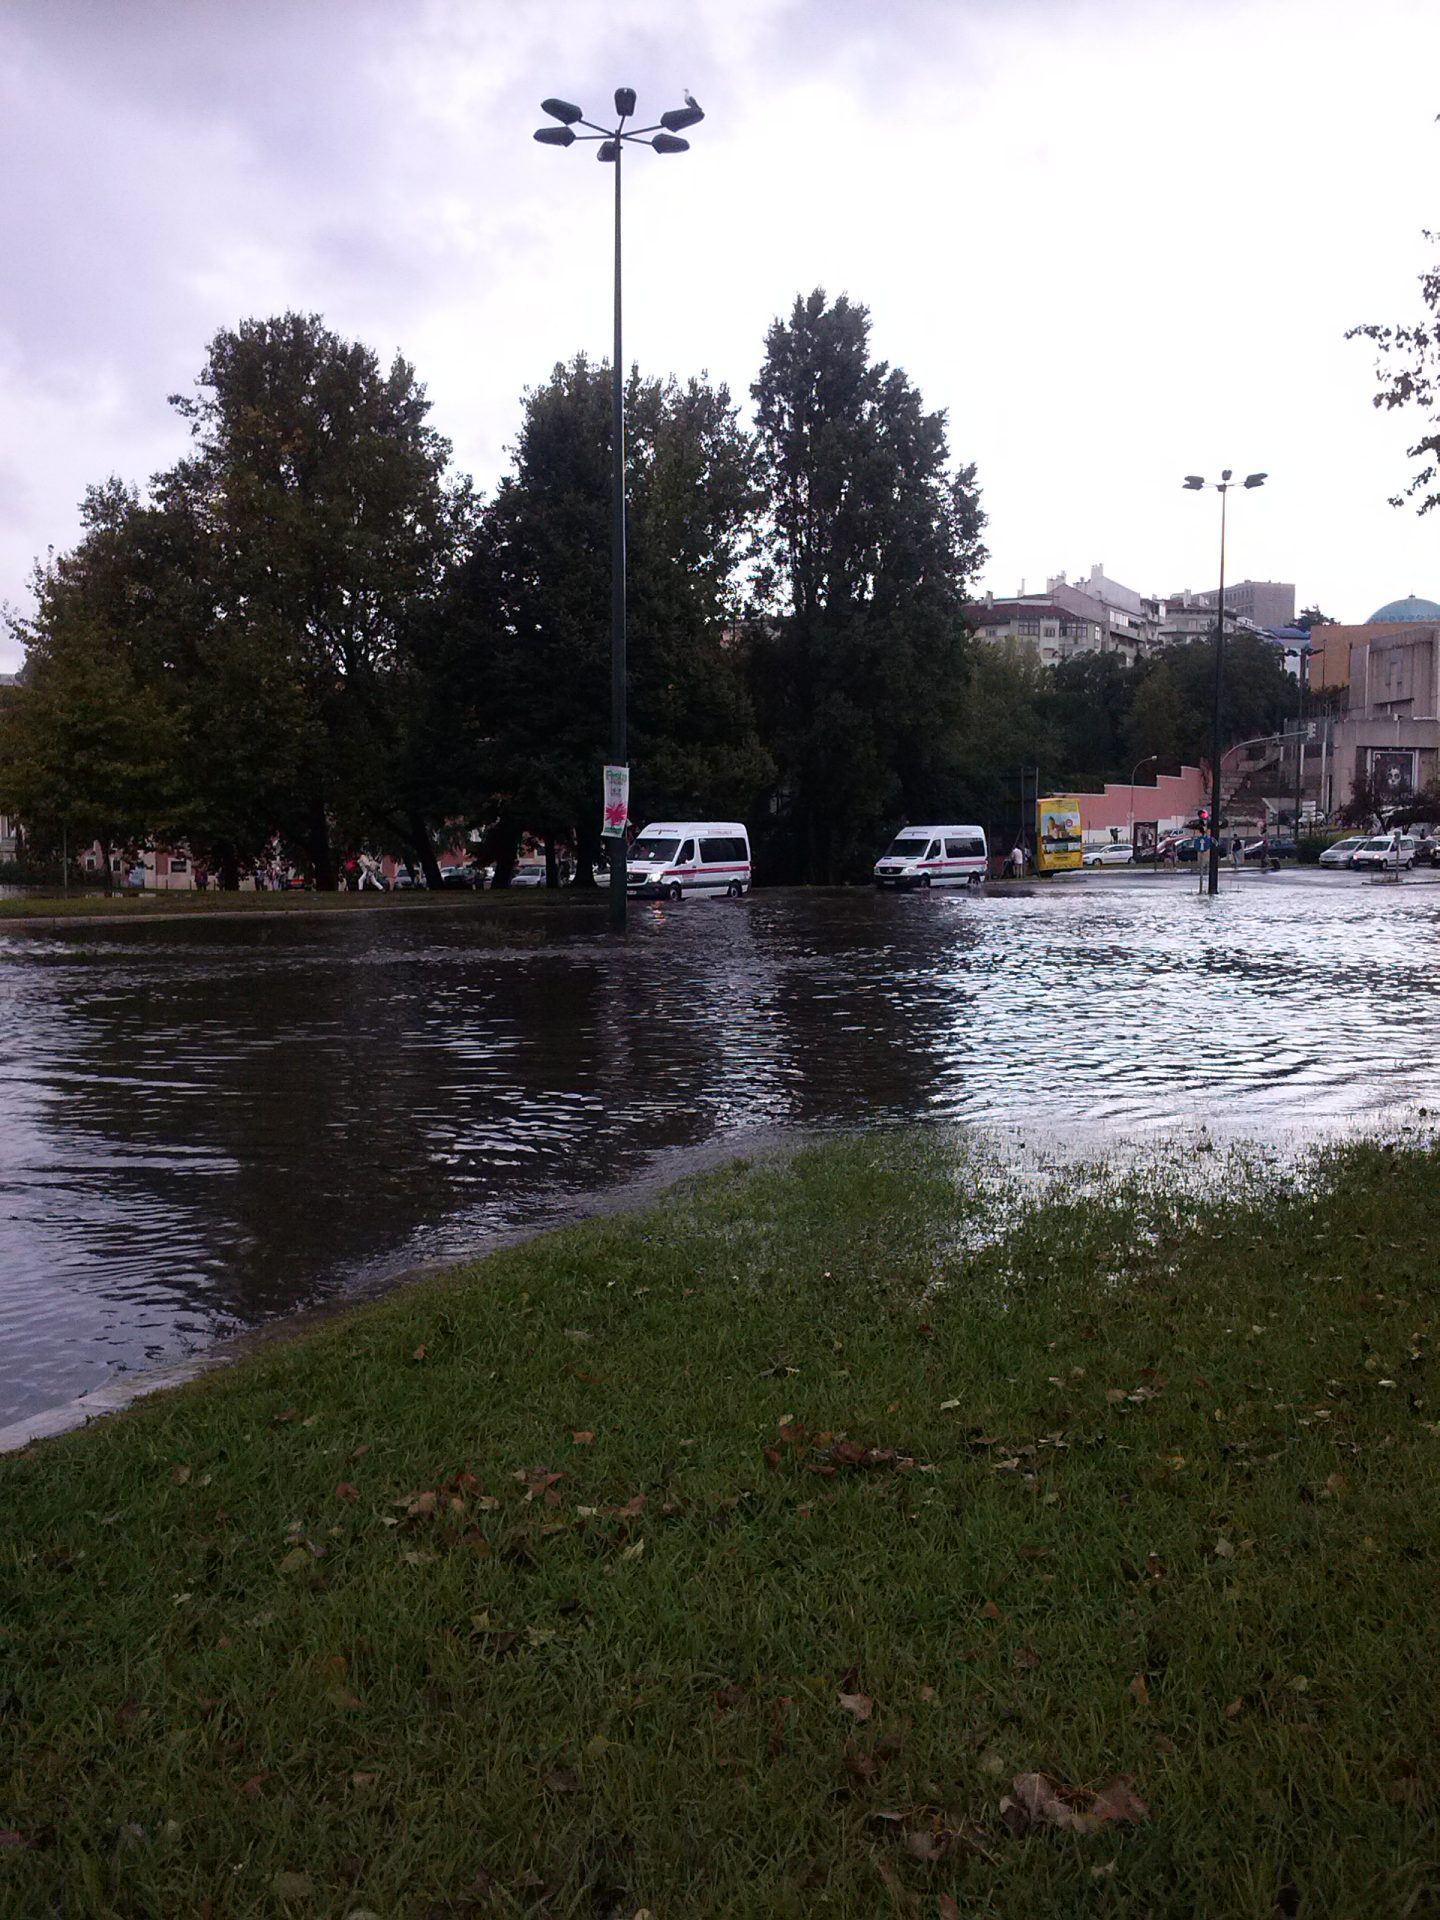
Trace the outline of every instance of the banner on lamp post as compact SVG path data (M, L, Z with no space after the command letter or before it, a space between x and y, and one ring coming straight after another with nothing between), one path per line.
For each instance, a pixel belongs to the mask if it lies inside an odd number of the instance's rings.
M628 816L629 766L606 765L604 769L604 811L602 837L624 837Z

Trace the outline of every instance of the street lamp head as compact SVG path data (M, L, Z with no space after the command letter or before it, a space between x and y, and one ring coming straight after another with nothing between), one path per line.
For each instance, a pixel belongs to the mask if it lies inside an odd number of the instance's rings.
M570 125L564 125L537 129L533 137L539 143L562 147L567 147L575 141L576 137Z
M548 98L541 102L543 112L568 125L582 119L583 111L578 105L556 98Z
M1247 476L1243 484L1245 488L1252 489L1263 485L1268 475L1264 472L1257 472Z
M1232 478L1232 474L1233 470L1229 469L1223 469L1221 476L1222 482L1229 482Z
M705 117L702 109L693 104L684 108L669 110L661 114L661 125L670 133L677 133L700 122Z
M619 157L620 144L617 140L608 139L601 143L597 150L597 159L602 162L617 162Z
M636 110L636 93L634 88L617 88L614 95L615 110L618 116L623 119L634 115Z
M1183 485L1186 489L1193 490L1203 489L1205 482L1202 476L1190 475L1184 478Z
M667 133L661 133L654 136L650 143L655 152L664 154L688 151L690 144L687 140Z

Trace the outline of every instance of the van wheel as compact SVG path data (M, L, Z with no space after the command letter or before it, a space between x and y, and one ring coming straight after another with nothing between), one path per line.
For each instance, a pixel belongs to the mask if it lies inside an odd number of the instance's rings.
M972 891L978 892L982 884L981 875L973 873L969 876L968 883L968 888Z
M728 898L737 899L741 897L743 892L742 886L737 882L731 882L728 886L726 892Z
M920 885L924 890L929 890L931 886L931 877L928 875L921 876Z
M680 902L683 898L683 888L678 884L672 884L668 890L667 897L671 902Z

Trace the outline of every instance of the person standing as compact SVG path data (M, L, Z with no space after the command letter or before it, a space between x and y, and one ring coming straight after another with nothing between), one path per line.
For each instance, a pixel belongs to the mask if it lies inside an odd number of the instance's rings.
M1241 837L1238 833L1232 836L1230 848L1230 854L1232 869L1238 872L1241 868L1243 861L1243 843Z

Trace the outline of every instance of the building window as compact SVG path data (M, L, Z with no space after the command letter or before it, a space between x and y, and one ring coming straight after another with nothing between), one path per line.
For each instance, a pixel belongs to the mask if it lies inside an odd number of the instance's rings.
M1021 636L1039 638L1041 633L1040 623L1036 620L1021 619L1017 623L1017 631Z

